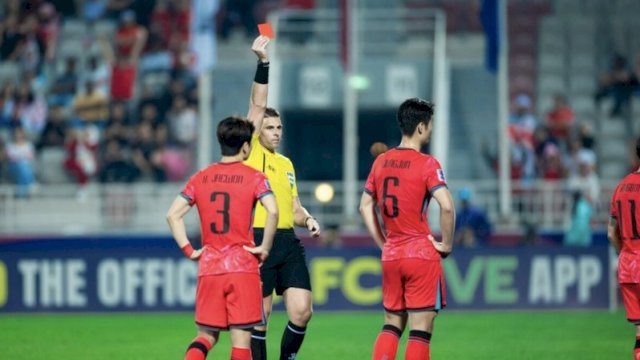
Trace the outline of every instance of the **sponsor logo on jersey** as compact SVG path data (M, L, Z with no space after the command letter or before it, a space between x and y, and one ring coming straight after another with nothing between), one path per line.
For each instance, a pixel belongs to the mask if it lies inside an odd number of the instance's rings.
M438 169L436 170L437 174L438 180L442 182L446 182L444 173L442 169Z

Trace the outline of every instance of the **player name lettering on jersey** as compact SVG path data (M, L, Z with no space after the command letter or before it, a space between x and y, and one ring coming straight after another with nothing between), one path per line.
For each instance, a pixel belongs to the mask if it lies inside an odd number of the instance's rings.
M383 168L407 169L411 167L411 161L407 160L406 160L385 159L383 164Z
M620 192L640 192L640 184L622 184L620 187Z
M245 176L241 175L216 174L211 180L210 183L216 183L237 184L242 184L244 181L244 177ZM203 183L209 183L208 178L209 177L205 176L203 178Z

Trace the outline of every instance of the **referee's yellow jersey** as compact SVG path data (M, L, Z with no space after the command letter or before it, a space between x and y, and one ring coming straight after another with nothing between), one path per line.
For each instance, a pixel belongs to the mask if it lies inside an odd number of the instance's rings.
M253 134L251 144L251 151L248 158L244 163L253 168L264 173L267 177L269 181L277 202L279 214L277 229L292 229L294 225L293 199L298 196L297 187L295 177L295 171L292 162L286 157L276 152L272 152L267 149L260 143L258 134ZM253 226L256 228L264 228L266 220L266 211L259 201L255 209Z

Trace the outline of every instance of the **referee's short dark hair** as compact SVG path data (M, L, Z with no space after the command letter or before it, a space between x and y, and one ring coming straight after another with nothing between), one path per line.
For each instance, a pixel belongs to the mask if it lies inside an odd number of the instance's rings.
M222 156L232 156L237 155L245 142L251 142L251 138L255 128L253 124L245 118L233 116L230 116L220 121L217 127L217 136L220 146Z
M636 154L639 159L640 159L640 137L639 137L636 142Z
M431 102L418 98L411 98L404 101L400 106L397 113L397 120L401 131L403 135L411 136L415 131L419 123L429 124L432 119L434 111L434 106Z
M280 117L280 114L276 109L269 107L265 109L264 118L276 117Z

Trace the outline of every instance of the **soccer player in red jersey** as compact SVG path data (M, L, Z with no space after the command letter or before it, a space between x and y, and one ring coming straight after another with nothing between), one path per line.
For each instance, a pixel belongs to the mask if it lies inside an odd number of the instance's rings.
M251 149L251 137L255 128L248 120L229 116L218 124L217 135L221 150L222 159L192 176L168 211L167 220L174 238L186 257L198 261L198 277L195 308L195 319L198 329L198 335L188 347L185 360L204 360L208 352L217 342L220 331L229 329L232 345L231 360L251 360L251 328L265 323L262 308L262 292L259 267L267 257L271 248L278 219L277 203L265 175L243 164ZM201 225L202 249L194 250L187 236L183 219L193 205L197 206ZM268 214L261 245L256 247L253 241L252 223L254 207L257 201L261 202Z
M611 243L619 253L618 270L618 279L627 315L627 320L635 325L636 339L634 350L634 359L640 360L640 168L624 178L617 187L613 195L610 207L610 218L608 226L608 236ZM636 154L640 160L640 137L636 143Z
M376 158L366 182L360 205L360 211L369 232L378 246L382 249L382 272L383 304L385 311L385 323L374 345L373 360L395 359L399 340L409 319L410 333L404 359L429 359L430 341L433 330L433 323L438 311L445 306L444 279L440 258L448 255L452 250L455 214L452 198L447 188L445 178L439 162L433 157L420 152L421 147L428 143L432 131L434 106L425 100L413 98L402 103L398 111L397 118L403 139L398 147L387 151ZM440 225L442 233L442 242L436 241L431 232L427 217L428 203L433 196L440 206ZM375 209L377 204L386 230L381 229Z

